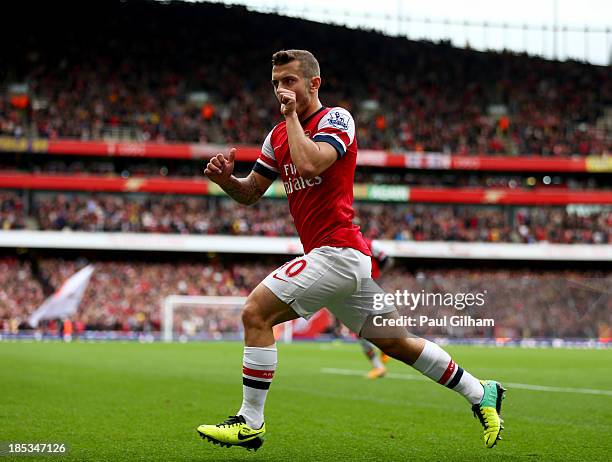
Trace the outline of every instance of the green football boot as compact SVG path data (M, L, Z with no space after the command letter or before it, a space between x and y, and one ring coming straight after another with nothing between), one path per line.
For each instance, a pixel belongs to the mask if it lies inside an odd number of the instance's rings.
M480 403L473 405L472 410L474 414L480 421L484 429L484 442L487 448L493 448L501 438L500 434L503 429L503 420L501 417L501 409L502 401L505 397L506 390L498 382L490 380L480 381L484 389L484 394Z

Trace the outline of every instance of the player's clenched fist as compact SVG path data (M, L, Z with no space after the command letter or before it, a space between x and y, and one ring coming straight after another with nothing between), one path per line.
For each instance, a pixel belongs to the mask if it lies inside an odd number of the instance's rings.
M281 113L285 116L291 115L296 109L296 95L293 91L285 89L279 89L277 92L281 105L280 109Z
M222 184L229 179L233 172L236 149L232 148L227 155L222 154L220 153L210 159L204 171L204 173L209 179L218 184Z

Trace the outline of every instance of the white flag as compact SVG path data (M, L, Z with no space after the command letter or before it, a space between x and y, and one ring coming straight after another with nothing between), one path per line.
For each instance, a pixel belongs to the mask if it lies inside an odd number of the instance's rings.
M40 320L49 319L54 319L66 317L75 313L78 307L86 289L94 269L93 265L89 265L76 273L63 283L60 289L44 301L42 305L29 317L29 324L35 328Z

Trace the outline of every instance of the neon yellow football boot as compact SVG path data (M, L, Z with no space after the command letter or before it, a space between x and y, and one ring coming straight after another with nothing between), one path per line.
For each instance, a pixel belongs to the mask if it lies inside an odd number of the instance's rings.
M218 444L225 447L238 446L255 451L261 447L263 443L263 436L265 433L265 423L258 429L252 429L247 425L243 416L238 415L229 417L226 420L216 425L200 425L196 430L202 438L214 444Z
M502 401L505 397L506 390L497 382L490 380L480 381L484 388L484 394L480 403L473 405L472 410L474 414L480 421L484 429L484 442L487 448L493 448L501 438L500 434L503 429L503 420L501 417L501 409Z

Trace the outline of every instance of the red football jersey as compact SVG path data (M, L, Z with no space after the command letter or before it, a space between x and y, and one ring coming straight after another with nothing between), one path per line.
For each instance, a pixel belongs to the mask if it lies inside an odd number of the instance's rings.
M261 153L254 167L255 171L270 179L276 179L280 174L289 202L289 206L297 231L306 253L317 247L325 246L354 248L369 256L371 254L358 226L353 223L354 213L353 206L353 187L357 153L357 142L355 136L355 123L349 112L339 107L328 108L323 107L301 122L305 134L316 142L327 142L336 149L338 158L327 170L314 178L307 180L300 176L291 159L285 121L277 124L267 136L263 144Z

